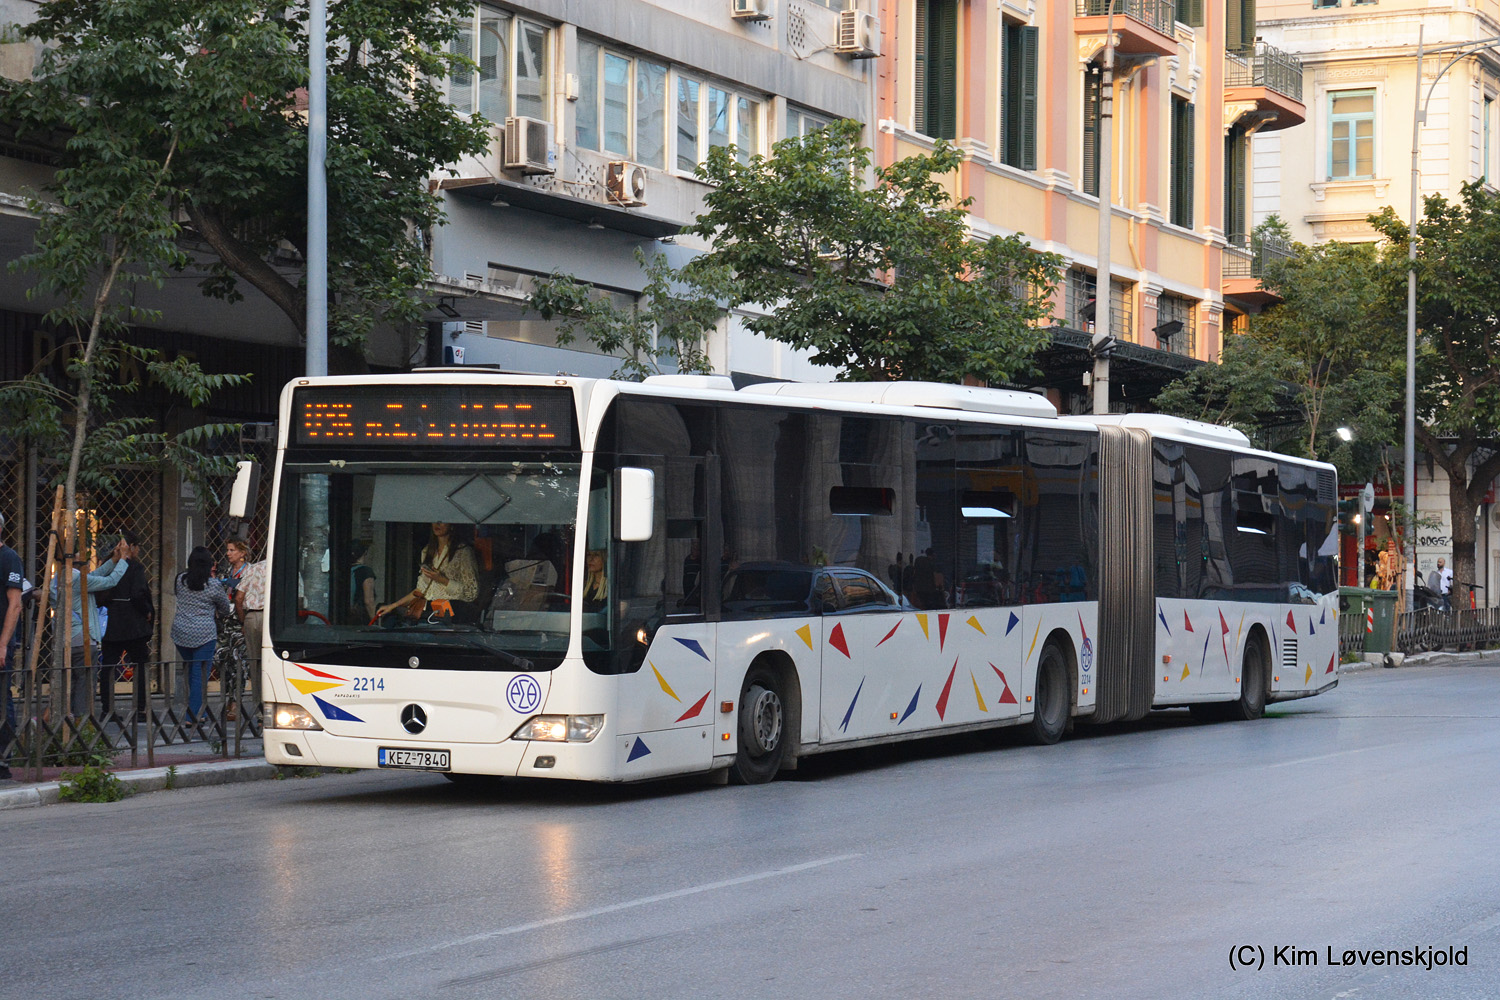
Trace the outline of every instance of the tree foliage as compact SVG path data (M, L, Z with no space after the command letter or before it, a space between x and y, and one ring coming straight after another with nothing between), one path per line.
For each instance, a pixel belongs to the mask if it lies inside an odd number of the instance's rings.
M24 133L66 136L63 168L54 187L69 190L70 206L109 210L113 193L132 171L157 175L162 225L186 215L194 250L207 252L210 275L201 285L206 294L233 302L245 281L265 294L300 331L305 319L307 121L304 112L308 54L307 3L277 4L232 0L175 3L158 0L52 0L22 32L46 46L35 78L6 94L2 111ZM441 82L459 57L447 52L460 13L473 6L457 1L344 0L329 4L328 150L330 331L334 344L358 348L375 324L413 322L425 310L418 293L430 273L422 234L442 221L439 204L426 185L434 168L487 148L485 120L461 117L443 98ZM182 269L189 261L182 253L156 266ZM117 174L102 172L89 163L102 158Z
M771 157L755 156L741 163L732 147L714 147L697 175L711 184L705 211L687 231L709 242L712 249L683 268L688 281L722 291L726 304L766 311L746 319L745 327L770 339L812 352L813 362L841 369L841 377L852 380L918 379L959 383L966 375L1002 384L1030 372L1030 357L1049 337L1040 325L1051 313L1050 297L1062 262L1055 255L1037 252L1018 236L975 239L968 226L968 200L955 199L942 181L961 164L961 152L941 142L933 152L874 169L874 185L865 186L872 153L859 145L859 123L843 120L803 137L778 141Z
M671 369L681 372L705 373L712 370L703 346L705 336L724 314L710 287L683 285L664 255L648 256L638 249L635 255L647 279L639 303L627 308L617 307L591 285L557 272L539 282L527 305L548 320L559 321L558 344L566 347L581 335L605 353L622 359L615 377L639 379Z

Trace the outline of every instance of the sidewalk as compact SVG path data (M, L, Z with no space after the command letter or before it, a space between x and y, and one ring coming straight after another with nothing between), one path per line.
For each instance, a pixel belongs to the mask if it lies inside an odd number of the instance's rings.
M237 758L214 752L209 742L195 742L157 749L155 756L156 766L130 769L128 754L121 754L122 763L109 768L132 793L164 790L169 787L180 788L243 782L274 777L278 769L264 760L261 738L248 738L242 741L242 755ZM75 771L79 768L46 767L41 770L41 781L32 782L30 769L13 768L14 781L0 781L0 811L55 804L60 801L60 777L64 771Z

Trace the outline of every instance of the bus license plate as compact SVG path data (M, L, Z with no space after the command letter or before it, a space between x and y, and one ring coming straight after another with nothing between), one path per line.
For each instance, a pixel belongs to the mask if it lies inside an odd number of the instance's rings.
M390 768L404 768L443 771L451 770L450 752L446 750L380 747L378 751L378 766Z

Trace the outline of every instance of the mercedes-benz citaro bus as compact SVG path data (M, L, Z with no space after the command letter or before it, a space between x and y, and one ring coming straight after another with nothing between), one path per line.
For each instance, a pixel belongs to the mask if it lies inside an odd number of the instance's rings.
M1267 703L1317 694L1337 684L1336 477L1332 466L1255 450L1234 430L1154 415L1061 418L1041 395L926 383L734 385L724 376L659 376L641 383L444 369L399 375L298 379L281 396L263 667L266 758L274 763L621 781L717 771L741 783L765 782L809 754L938 734L1018 725L1039 743L1055 743L1074 723L1140 719L1154 709L1185 706L1202 718L1255 719Z

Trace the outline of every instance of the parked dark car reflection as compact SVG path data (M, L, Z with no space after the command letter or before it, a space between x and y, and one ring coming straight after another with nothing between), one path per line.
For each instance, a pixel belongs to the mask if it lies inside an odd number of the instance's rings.
M911 606L873 575L857 568L840 566L819 567L782 562L743 563L725 577L722 608L725 618L820 615L847 612L911 610Z

